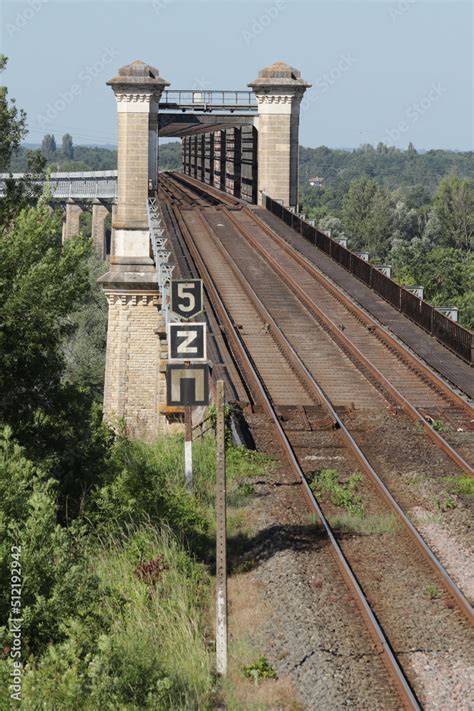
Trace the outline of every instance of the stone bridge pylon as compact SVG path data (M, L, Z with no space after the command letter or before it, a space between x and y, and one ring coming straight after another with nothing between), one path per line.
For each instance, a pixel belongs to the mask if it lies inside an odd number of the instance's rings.
M182 138L183 144L183 171L251 202L261 202L264 193L288 206L298 206L298 184L299 116L303 94L310 85L302 79L299 71L279 61L260 72L258 78L249 84L252 91L167 91L168 82L160 76L159 70L141 61L135 61L119 70L117 76L107 82L115 94L118 120L118 145L117 206L113 217L110 271L99 279L108 299L109 307L104 403L104 414L109 421L123 421L128 435L149 440L168 430L169 422L166 405L165 362L166 354L163 350L163 326L155 266L151 254L147 212L147 198L156 190L158 178L158 136Z

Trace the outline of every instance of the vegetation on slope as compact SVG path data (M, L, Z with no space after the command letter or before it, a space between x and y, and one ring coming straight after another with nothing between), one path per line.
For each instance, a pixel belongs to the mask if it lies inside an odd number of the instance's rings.
M24 182L18 188L10 185L0 209L0 709L13 707L11 677L17 644L11 582L21 580L21 619L22 707L30 709L168 709L211 708L215 687L209 625L209 596L214 555L213 466L215 455L212 438L195 447L196 494L190 497L184 487L182 439L164 439L152 445L133 443L103 425L101 411L106 302L95 284L96 275L107 268L91 255L91 242L80 235L62 245L59 215L49 213L46 198L33 207ZM7 164L25 134L23 117L10 102L5 89L0 97L1 124L0 151ZM248 452L229 450L230 492L246 466L256 466Z

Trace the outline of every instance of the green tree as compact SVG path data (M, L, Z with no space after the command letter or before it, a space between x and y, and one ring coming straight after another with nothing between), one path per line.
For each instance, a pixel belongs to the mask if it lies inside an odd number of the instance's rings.
M424 240L415 239L410 242L400 241L391 249L390 257L398 281L404 284L419 284L425 287L425 299L435 306L458 306L460 322L471 329L474 325L474 293L472 289L474 282L474 255L463 250L448 247L432 246Z
M377 193L377 184L372 180L365 177L361 177L352 181L348 191L344 198L342 211L343 219L343 223L351 238L352 243L357 247L367 244L369 229L369 223L374 200Z
M57 148L55 139L54 135L46 134L43 138L41 148L41 152L44 157L49 161L56 159Z
M84 296L88 287L85 259L89 252L88 245L82 239L70 240L61 245L59 215L50 215L45 204L37 208L29 208L20 213L14 226L0 238L0 421L9 423L14 427L31 427L40 412L50 413L54 392L60 385L62 365L58 346L68 327L65 317Z
M104 262L93 254L88 261L89 285L89 295L84 304L70 314L67 319L72 327L72 333L67 335L63 343L63 349L66 367L64 376L68 381L81 387L94 394L99 402L102 398L105 368L105 356L107 329L107 303L101 287L97 283L97 278L103 274L105 269Z
M0 86L0 170L3 171L7 170L12 156L18 149L27 132L26 125L26 115L24 111L17 108L15 103L15 99L8 100L8 89L4 86ZM0 73L4 71L8 61L7 57L0 53Z
M363 176L352 181L348 191L344 198L342 211L343 223L346 232L350 235L352 246L356 248L365 248L370 252L371 257L383 258L389 249L394 223L394 212L389 191L385 188L378 186L376 182Z
M435 212L440 222L443 235L443 240L446 246L457 247L468 250L472 249L474 236L474 187L470 180L456 176L447 176L441 181L434 202Z
M74 159L74 152L73 141L72 136L67 132L62 138L61 152L67 159L72 160Z
M7 226L11 225L18 212L27 205L28 201L39 195L40 189L33 183L34 179L44 172L45 162L38 152L25 152L25 169L27 173L22 180L18 181L8 178L5 182L4 196L0 200L0 235ZM17 108L13 98L9 104L8 97L8 91L6 87L0 87L0 170L4 171L8 169L12 158L19 149L20 143L27 133L26 124L26 114ZM0 55L0 73L5 69L8 60L4 55Z
M421 281L425 288L427 297L434 305L457 306L456 300L465 293L474 284L473 277L474 257L461 250L447 247L435 247L429 251L425 258L417 267Z

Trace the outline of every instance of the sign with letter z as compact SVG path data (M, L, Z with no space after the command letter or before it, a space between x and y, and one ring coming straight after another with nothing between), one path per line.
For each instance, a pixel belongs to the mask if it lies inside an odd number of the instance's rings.
M168 323L168 358L170 362L183 361L201 362L207 360L206 345L206 323Z

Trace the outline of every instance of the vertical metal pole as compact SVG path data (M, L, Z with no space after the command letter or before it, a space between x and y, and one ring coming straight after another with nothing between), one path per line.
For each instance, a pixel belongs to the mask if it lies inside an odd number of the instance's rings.
M224 381L220 380L216 384L217 393L216 404L217 416L216 449L216 516L217 520L216 545L216 669L218 674L225 675L227 671L227 586L226 563L226 483L225 460L225 433L224 410Z
M192 408L186 405L185 410L185 480L187 489L191 494L193 486L192 452Z

